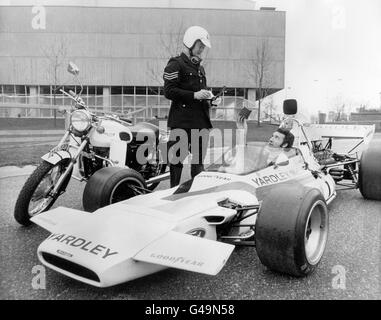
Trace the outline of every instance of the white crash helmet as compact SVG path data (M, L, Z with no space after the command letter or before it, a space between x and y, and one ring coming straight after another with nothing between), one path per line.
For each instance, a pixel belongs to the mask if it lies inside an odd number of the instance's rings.
M190 26L186 31L184 35L183 42L185 46L189 49L191 49L194 45L197 40L200 40L206 47L211 48L211 45L209 33L203 28L199 26Z

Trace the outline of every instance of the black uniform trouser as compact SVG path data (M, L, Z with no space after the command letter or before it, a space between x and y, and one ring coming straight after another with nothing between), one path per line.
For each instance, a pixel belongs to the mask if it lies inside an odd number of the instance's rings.
M169 139L167 146L168 150L168 159L170 170L170 187L177 186L180 182L183 166L183 162L190 152L192 154L191 167L191 177L193 178L205 169L203 164L208 145L209 137L209 129L189 129L171 128Z

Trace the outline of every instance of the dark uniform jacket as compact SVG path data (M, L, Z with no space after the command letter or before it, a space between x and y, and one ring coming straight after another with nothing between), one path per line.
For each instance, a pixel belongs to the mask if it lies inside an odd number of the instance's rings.
M194 99L194 93L202 89L207 89L205 73L204 68L198 64L193 64L183 52L181 55L170 59L164 70L164 94L167 99L172 100L168 118L168 128L191 128L195 129L212 128L209 112L209 101L204 100L202 101Z

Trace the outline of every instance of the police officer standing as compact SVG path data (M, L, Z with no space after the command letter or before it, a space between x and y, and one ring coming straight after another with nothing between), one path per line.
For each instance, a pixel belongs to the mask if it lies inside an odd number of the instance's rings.
M205 134L212 126L209 113L211 94L207 89L207 85L205 71L201 63L201 56L206 46L211 49L211 45L208 32L204 28L197 26L192 26L186 30L183 40L184 50L179 56L171 58L168 62L164 70L164 94L167 99L171 100L171 104L168 119L168 126L170 129L170 135L168 145L168 157L170 164L170 183L171 187L178 185L180 181L183 166L183 162L189 151L192 153L191 174L192 178L205 169L203 163L209 139L209 135ZM180 155L174 151L174 145L179 142L179 131L183 132L187 142L185 146L186 150L185 154L180 149ZM196 136L203 129L204 134L200 135L197 142L192 140L192 135ZM171 161L176 153L178 157L179 161Z

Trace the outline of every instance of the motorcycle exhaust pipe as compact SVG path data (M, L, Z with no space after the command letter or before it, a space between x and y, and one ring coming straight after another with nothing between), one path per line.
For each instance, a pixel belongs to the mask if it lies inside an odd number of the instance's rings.
M160 182L165 180L169 179L170 175L170 172L166 172L166 173L159 175L155 177L153 177L147 180L146 182L147 186L148 184Z

